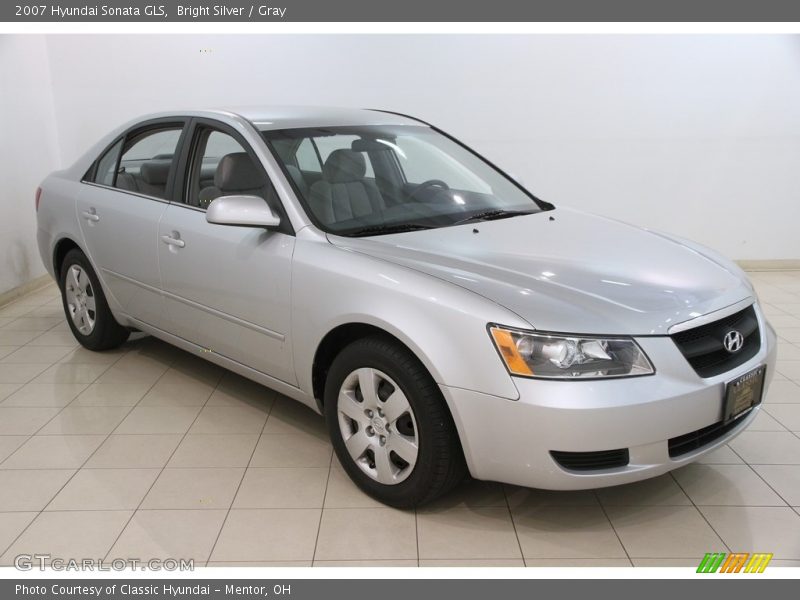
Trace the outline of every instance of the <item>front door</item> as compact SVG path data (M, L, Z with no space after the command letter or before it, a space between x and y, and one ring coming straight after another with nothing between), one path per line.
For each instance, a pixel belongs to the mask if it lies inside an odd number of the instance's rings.
M242 138L237 134L206 125L198 125L193 136L180 202L170 204L160 221L158 251L165 302L164 329L217 354L233 360L290 384L296 384L291 358L290 321L290 290L291 264L295 239L291 232L253 227L240 227L211 224L205 220L205 209L214 199L223 195L255 195L265 199L281 215L279 200L264 171Z

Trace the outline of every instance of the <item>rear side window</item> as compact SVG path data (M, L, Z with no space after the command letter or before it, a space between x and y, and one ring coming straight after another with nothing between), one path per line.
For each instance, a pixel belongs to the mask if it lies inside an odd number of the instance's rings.
M303 171L309 172L322 173L322 165L316 150L313 145L310 138L306 138L301 141L298 147L295 155L298 168Z
M154 129L128 137L123 148L114 184L117 188L163 199L167 197L167 182L172 168L179 139L182 131L181 126Z
M92 182L108 186L113 186L117 163L122 146L124 140L119 140L99 159Z

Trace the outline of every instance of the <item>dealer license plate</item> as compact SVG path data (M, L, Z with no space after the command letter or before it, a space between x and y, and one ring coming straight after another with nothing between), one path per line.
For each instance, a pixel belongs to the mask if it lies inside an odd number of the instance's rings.
M753 407L761 403L764 385L766 366L763 365L727 383L724 402L724 408L723 422L727 423Z

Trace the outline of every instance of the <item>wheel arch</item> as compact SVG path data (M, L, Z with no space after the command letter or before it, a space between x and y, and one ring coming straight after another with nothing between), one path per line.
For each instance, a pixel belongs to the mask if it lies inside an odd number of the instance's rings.
M387 328L364 322L348 322L337 325L325 334L317 346L312 364L312 391L319 410L323 412L325 382L331 365L336 356L348 345L364 337L377 336L387 338L401 345L419 361L438 384L437 372L431 367L430 362L415 347Z
M76 241L69 237L63 237L54 245L52 260L53 258L53 269L57 283L60 288L61 282L61 267L64 259L71 250L76 249L86 254L86 253Z

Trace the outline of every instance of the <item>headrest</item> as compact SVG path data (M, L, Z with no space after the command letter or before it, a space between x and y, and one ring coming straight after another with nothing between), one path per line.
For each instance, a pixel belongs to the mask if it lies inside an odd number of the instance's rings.
M251 190L263 187L264 183L263 175L246 152L226 154L220 161L215 172L214 185L222 191L234 191Z
M366 165L364 157L362 154L349 149L336 149L328 157L323 167L323 178L330 183L343 183L362 180L366 172Z
M142 164L140 167L140 176L145 182L151 185L165 185L167 180L172 163L172 160L152 160Z

